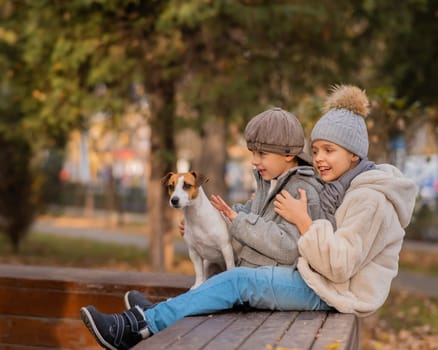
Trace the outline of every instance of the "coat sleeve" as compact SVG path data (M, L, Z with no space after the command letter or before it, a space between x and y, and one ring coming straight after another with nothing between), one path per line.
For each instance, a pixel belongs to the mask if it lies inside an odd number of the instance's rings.
M245 204L237 203L232 205L232 209L236 212L238 213L240 212L249 213L251 208L252 202L252 200L248 200Z
M295 225L288 222L275 213L273 207L274 197L271 201L267 210L271 210L270 216L273 219L267 219L266 215L262 216L254 213L250 213L240 212L231 225L230 232L235 239L239 241L242 245L247 246L261 254L276 261L280 264L289 265L294 265L298 257L298 240L300 236L299 232ZM319 196L317 191L314 187L303 181L295 181L294 186L288 189L292 196L298 197L297 187L306 190L308 201L308 208L309 214L315 218L314 216L319 214Z
M342 283L350 279L362 265L365 259L370 259L370 252L383 223L385 214L383 194L370 195L369 191L362 196L356 196L351 200L344 199L344 203L338 208L337 217L338 228L335 232L328 220L315 220L309 230L298 240L299 251L313 269L328 279L336 283Z

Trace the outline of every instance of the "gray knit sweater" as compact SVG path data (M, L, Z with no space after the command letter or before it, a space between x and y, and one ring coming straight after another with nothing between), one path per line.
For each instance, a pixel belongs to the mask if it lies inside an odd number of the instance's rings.
M291 169L286 173L279 177L274 189L269 193L270 182L263 180L257 171L253 171L257 182L257 189L254 199L249 201L244 205L234 205L234 209L238 214L229 227L233 240L233 245L237 258L237 265L253 267L271 265L295 267L299 255L297 243L300 235L295 225L288 222L274 211L274 204L275 196L283 190L287 190L294 198L298 198L298 188L304 189L307 195L309 216L313 219L323 218L323 213L320 204L319 193L323 187L321 183L315 176L314 169L309 166L300 166Z

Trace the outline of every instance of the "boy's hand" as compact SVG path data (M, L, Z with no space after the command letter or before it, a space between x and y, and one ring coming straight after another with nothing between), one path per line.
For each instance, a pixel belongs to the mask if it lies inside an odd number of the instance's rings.
M237 214L219 195L211 195L211 202L214 207L218 210L227 218L231 221L232 221L236 218Z
M307 196L305 190L299 188L298 191L300 198L296 199L288 192L284 190L277 194L274 203L274 207L275 212L291 223L295 224L299 230L301 234L305 234L312 223L312 221L307 211Z
M184 220L182 219L179 224L178 229L179 227L179 232L181 236L184 236Z

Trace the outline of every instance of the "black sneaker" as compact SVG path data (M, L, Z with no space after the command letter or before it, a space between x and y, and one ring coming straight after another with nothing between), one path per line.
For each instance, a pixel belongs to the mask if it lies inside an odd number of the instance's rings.
M131 309L136 306L138 306L143 310L150 308L153 304L147 299L145 295L140 292L136 290L132 290L125 293L124 298L126 309Z
M127 350L151 335L149 330L146 325L145 318L142 310L138 307L133 308L120 314L105 314L100 312L93 306L81 307L80 313L82 320L100 345L105 349L114 350Z

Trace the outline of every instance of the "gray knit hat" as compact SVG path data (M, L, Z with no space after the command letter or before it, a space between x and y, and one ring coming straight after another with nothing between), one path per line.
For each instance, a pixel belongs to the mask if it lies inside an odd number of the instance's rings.
M250 120L245 129L244 134L249 151L257 151L274 153L284 155L294 155L308 164L312 164L312 160L310 156L303 152L304 142L304 132L301 124L297 118L291 113L277 107L267 110L257 115Z
M328 97L325 103L324 109L325 113L318 121L313 128L311 135L311 143L317 140L326 140L334 143L344 148L363 159L367 157L369 144L368 135L365 119L369 111L369 102L365 92L354 86L346 85L334 86L332 92Z

